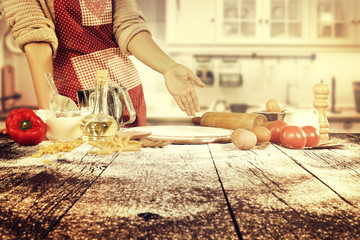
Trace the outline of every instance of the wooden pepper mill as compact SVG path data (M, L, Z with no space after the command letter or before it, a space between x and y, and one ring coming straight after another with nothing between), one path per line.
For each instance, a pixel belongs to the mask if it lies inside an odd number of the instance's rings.
M326 113L326 109L327 109L329 105L327 101L330 90L329 86L326 83L325 85L323 80L321 80L319 84L314 85L313 90L315 100L313 103L313 105L318 112L319 127L320 137L320 142L324 142L329 141L329 123L327 119Z

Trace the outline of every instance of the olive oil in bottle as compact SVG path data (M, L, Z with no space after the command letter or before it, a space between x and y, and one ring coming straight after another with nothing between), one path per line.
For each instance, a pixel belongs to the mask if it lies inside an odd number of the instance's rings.
M118 128L118 123L113 117L108 114L107 96L108 88L108 79L106 70L97 70L95 81L95 96L93 112L85 117L83 119L80 127L83 133L82 139L87 141L91 141L104 140L110 138L114 136Z

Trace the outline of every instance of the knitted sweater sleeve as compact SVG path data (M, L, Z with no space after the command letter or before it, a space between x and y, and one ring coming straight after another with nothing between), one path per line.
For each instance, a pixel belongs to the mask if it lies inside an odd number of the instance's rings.
M146 24L145 18L143 14L139 8L135 0L113 0L113 33L121 51L123 53L126 55L132 54L128 50L128 44L132 38L138 33L142 31L146 31L150 33L150 32Z
M53 50L53 56L55 56L58 45L58 40L55 33L55 27L44 0L0 0L0 11L4 17L9 28L16 43L24 53L24 46L29 43L38 42L46 42L50 44Z

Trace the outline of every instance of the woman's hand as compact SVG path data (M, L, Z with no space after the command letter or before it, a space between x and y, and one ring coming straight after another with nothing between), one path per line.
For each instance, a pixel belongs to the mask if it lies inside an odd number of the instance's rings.
M174 98L180 109L186 112L188 116L194 115L200 110L198 97L194 85L194 83L200 87L204 87L205 85L191 70L184 66L180 64L173 64L169 69L164 72L165 83L167 88L170 93Z
M0 129L0 134L7 134L6 128L2 128L4 129Z
M164 75L166 87L175 100L179 107L189 115L195 115L195 111L199 111L199 102L197 94L195 90L194 83L203 88L205 85L191 70L184 66L176 63L173 59L160 49L160 48L154 41L149 33L145 31L141 31L132 38L128 45L129 52L142 62L156 71Z

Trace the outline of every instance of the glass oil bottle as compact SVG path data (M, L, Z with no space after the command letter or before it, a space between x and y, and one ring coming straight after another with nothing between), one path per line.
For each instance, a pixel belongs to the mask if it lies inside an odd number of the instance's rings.
M107 70L97 70L95 78L95 93L94 106L91 114L85 116L82 122L80 127L83 133L82 139L86 141L90 141L105 140L114 136L118 128L117 121L113 117L109 115L107 100L108 86L108 81Z

